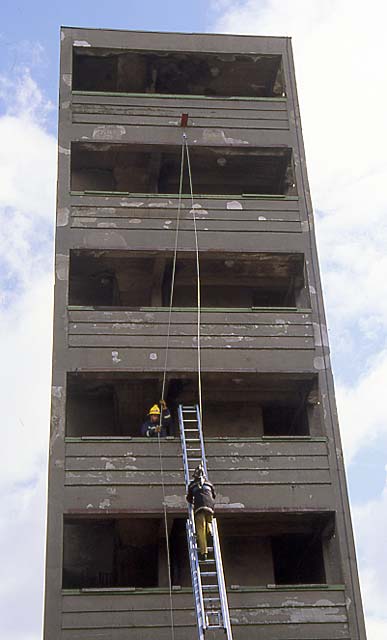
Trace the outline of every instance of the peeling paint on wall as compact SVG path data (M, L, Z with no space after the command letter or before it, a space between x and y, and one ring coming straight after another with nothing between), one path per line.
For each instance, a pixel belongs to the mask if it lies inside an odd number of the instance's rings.
M314 334L315 344L317 347L320 346L329 347L327 328L325 324L318 325L320 324L316 323L313 323Z
M243 208L242 203L234 200L235 201L230 201L226 203L226 208L229 210L242 210Z
M70 212L68 208L64 207L65 208L59 208L57 211L57 226L67 226L69 220L69 216Z
M125 200L123 200L120 202L120 206L129 206L137 208L144 206L144 202L140 202L134 201L129 202ZM147 205L150 206L152 205Z
M92 134L93 139L106 140L114 140L121 139L126 133L126 128L121 125L102 125L95 128Z
M165 208L169 206L174 204L172 200L167 200L169 201L160 201L148 204L148 207L157 208Z
M63 281L67 280L68 275L69 259L69 255L60 254L56 254L56 263L55 267L56 277L58 280Z
M63 395L63 386L52 386L52 397L55 398L61 399Z
M249 145L249 142L245 140L229 137L226 136L223 130L215 129L204 129L202 135L204 143L209 144L215 144L238 145Z
M325 358L322 356L318 356L314 358L313 363L315 369L320 371L326 369L327 367L326 368Z
M167 495L165 496L165 500L164 502L165 506L173 508L182 508L182 506L185 510L187 504L184 496L180 495Z
M75 40L73 43L74 46L79 47L91 47L91 44L88 42L84 40Z

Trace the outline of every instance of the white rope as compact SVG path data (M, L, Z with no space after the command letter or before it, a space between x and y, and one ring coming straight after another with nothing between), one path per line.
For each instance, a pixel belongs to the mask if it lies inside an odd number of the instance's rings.
M171 280L171 286L169 304L167 338L165 352L164 366L162 388L161 399L164 400L168 359L173 301L176 268L181 209L184 163L184 147L182 143L180 170L179 189L178 206L176 218L175 240ZM158 436L159 457L163 500L163 510L167 557L169 594L170 606L171 632L171 636L172 640L175 638L174 627L174 620L171 573L171 560L169 540L168 523L164 476L161 443L161 436L159 431ZM163 406L161 406L160 419L160 429L162 428L163 420Z
M168 574L169 597L170 607L171 633L171 639L174 640L175 636L174 629L174 618L173 601L172 590L171 567L170 547L169 543L169 539L168 524L166 502L164 478L164 472L162 458L161 444L161 440L160 433L158 433L158 442L159 452L160 466L163 500L164 525L165 531L167 556ZM160 427L162 424L162 412L161 410L160 421Z
M199 408L200 418L203 426L202 386L201 373L201 294L200 271L199 246L198 240L197 221L195 211L193 191L192 176L188 142L186 134L183 134L183 141L186 151L191 201L191 210L193 222L195 242L197 286L197 356L198 378L198 386Z
M175 239L172 269L167 331L162 387L161 399L165 401L166 374L167 374L173 303L176 269L181 211L184 170L184 158L186 152L191 202L191 210L193 222L195 241L196 264L197 280L197 350L198 384L199 409L201 421L202 421L202 393L201 370L201 297L200 274L199 246L198 241L197 222L195 212L193 195L192 176L189 153L189 149L186 134L183 134L183 140L181 154L178 205L176 220ZM168 524L163 465L161 443L160 431L158 437L159 456L163 499L163 507L167 557L171 626L171 639L175 639L171 571L171 560L168 529ZM162 428L163 418L163 406L161 406L160 421L160 428Z
M176 222L175 237L173 261L171 280L171 285L169 303L167 338L165 351L164 368L161 398L164 400L165 387L166 383L166 376L168 360L170 336L173 301L175 281L178 246L178 242L180 223L183 181L184 165L184 144L183 142L181 149L180 176L179 181L178 210L177 208Z

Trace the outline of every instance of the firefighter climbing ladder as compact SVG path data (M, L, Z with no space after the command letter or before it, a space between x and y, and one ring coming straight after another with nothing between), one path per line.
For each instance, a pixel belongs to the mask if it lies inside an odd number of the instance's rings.
M195 531L195 524L192 506L189 504L189 516L186 523L186 527L192 584L194 595L199 640L204 640L206 630L223 630L228 640L232 640L232 634L219 540L216 519L213 519L212 528L212 543L206 560L199 560ZM179 405L178 413L183 459L185 482L187 491L190 480L190 476L198 464L202 464L207 478L207 468L199 406L185 406Z

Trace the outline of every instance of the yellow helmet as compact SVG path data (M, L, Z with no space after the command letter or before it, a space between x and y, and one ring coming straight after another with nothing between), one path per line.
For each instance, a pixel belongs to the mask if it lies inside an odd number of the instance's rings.
M149 411L148 415L160 415L160 409L158 405L156 404L154 405L153 405Z

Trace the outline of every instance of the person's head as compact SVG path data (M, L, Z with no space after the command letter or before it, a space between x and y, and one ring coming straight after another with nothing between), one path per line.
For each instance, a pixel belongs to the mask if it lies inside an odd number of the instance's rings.
M205 479L205 474L204 469L202 463L200 463L195 469L193 475L194 480L199 481L204 481Z
M158 424L160 416L160 408L156 404L152 406L148 414L151 422L154 424Z

